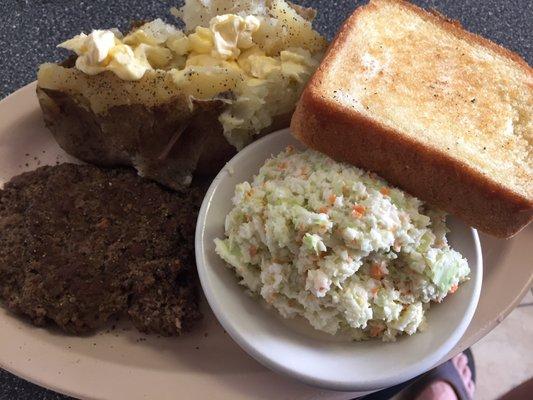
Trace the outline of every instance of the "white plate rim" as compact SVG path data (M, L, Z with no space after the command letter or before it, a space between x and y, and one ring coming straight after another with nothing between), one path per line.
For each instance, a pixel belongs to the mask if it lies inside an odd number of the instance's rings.
M480 299L480 305L469 328L461 340L441 362L472 345L492 330L518 305L533 283L533 271L524 272L524 267L520 267L522 272L516 277L507 275L510 270L519 268L519 265L529 263L527 258L530 243L533 238L533 226L530 226L514 238L507 241L497 240L480 233L485 259L486 274ZM0 367L31 382L61 393L81 398L108 400L120 398L128 388L110 376L109 381L99 381L97 386L103 389L97 393L93 386L89 387L77 385L76 380L66 380L55 374L38 374L31 365L13 362L0 347ZM19 118L29 118L38 108L34 109L36 81L34 81L12 93L0 101L0 114L6 119L12 119L10 113L17 113ZM217 391L210 394L213 399L242 397L235 396L235 392L227 391L217 387ZM146 398L142 392L130 393L128 400ZM348 399L356 396L337 396L331 394L319 396L323 398ZM74 366L72 368L73 376L77 378L86 372ZM158 392L151 390L147 396L158 399ZM275 387L282 383L273 378L270 384ZM0 132L4 133L2 126L6 121L2 120L0 127ZM487 297L496 293L500 295L496 297ZM144 376L135 375L137 381ZM496 274L494 283L491 276ZM18 344L15 338L12 345ZM257 394L259 388L254 386ZM508 291L509 286L514 290Z

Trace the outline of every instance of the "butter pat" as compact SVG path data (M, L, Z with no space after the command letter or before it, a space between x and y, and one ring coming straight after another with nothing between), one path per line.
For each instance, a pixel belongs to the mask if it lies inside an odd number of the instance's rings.
M146 70L151 68L144 54L140 54L136 55L131 47L122 43L115 35L112 30L95 30L88 35L83 33L73 38L62 43L58 46L75 52L79 56L76 60L76 68L89 75L95 75L108 70L113 72L122 79L127 80L137 80L143 77Z
M99 73L103 71L101 64L108 56L109 52L115 45L115 36L113 32L109 30L95 30L89 35L82 33L69 40L62 43L58 46L75 52L78 56L76 63L76 67L86 73L92 75Z
M252 34L258 30L260 26L260 20L254 16L247 16L244 18L240 16L232 14L227 14L214 17L210 22L210 29L213 34L214 45L215 49L212 56L218 56L225 59L232 58L236 59L240 54L242 49L248 49L254 45Z

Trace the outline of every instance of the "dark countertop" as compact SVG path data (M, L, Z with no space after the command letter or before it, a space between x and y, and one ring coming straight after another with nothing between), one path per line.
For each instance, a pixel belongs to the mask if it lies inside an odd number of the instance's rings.
M117 27L125 32L131 20L162 18L170 22L174 19L167 13L171 6L179 5L179 0L116 0L112 2L104 0L1 0L0 8L0 99L35 79L37 66L42 62L61 60L66 54L54 46L82 31L87 32L94 28ZM480 34L520 54L529 64L533 62L531 21L533 21L533 2L529 0L418 0L414 2L428 8L434 8L451 18L459 20L467 29ZM316 23L317 29L331 39L342 22L356 6L364 2L359 0L292 0L297 3L317 8L319 12ZM0 400L25 399L37 400L68 399L63 396L41 388L0 370Z

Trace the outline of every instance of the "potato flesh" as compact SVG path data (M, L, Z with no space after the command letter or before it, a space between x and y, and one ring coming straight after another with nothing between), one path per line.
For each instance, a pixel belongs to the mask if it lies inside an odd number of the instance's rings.
M40 66L38 74L38 87L59 91L71 95L83 95L89 102L93 112L99 114L105 114L108 109L114 106L140 104L150 108L158 106L184 94L174 85L172 77L165 71L159 70L148 70L139 81L125 81L119 78L111 72L107 72L92 76L86 74L74 68L67 68L51 63L46 63Z

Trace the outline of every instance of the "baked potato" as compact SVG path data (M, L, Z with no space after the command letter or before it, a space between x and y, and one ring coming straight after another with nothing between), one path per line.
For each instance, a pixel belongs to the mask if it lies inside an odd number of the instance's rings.
M307 79L317 66L325 47L326 41L313 30L308 18L313 16L312 12L279 0L260 2L234 2L226 0L188 0L180 12L187 29L183 32L159 20L137 26L125 37L115 30L95 31L89 35L82 34L60 45L75 52L76 56L61 64L48 63L41 65L38 74L37 94L46 125L66 152L86 162L106 166L125 165L135 167L140 174L178 191L189 185L195 175L214 175L234 153L261 135L287 125L296 102ZM233 14L217 15L216 10ZM196 27L189 27L192 21L198 23Z

